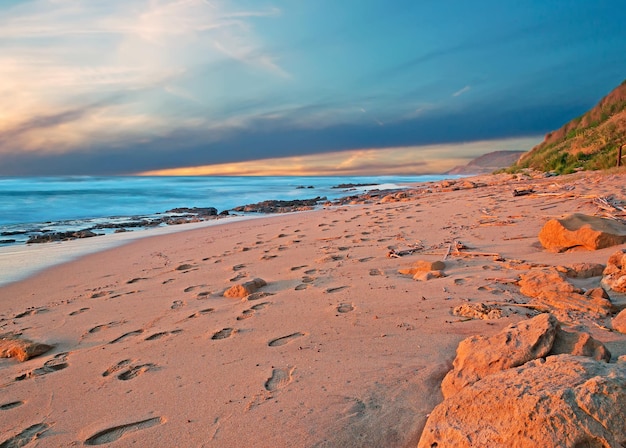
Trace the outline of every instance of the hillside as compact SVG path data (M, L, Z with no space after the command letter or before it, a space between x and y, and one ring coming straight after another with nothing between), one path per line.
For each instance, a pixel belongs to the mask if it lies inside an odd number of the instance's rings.
M594 170L610 168L616 165L617 155L619 146L626 143L626 81L624 81L593 108L583 115L572 120L558 130L547 134L543 142L521 157L509 170L514 171L523 168L531 168L542 171L554 171L560 174L567 174L580 169L585 170Z
M487 174L499 169L509 166L519 159L520 156L526 152L523 151L496 151L485 154L471 161L468 164L457 166L449 171L445 174Z

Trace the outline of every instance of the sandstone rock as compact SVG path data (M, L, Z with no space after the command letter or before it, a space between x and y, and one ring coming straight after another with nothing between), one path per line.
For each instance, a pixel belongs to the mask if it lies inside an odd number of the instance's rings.
M592 277L601 276L605 267L604 265L597 263L577 263L570 266L567 265L565 274L567 277L574 278L588 278Z
M445 277L445 273L444 275L442 271L428 271L424 272L418 272L413 276L413 280L420 281L426 281L437 278L441 278Z
M267 284L264 280L259 278L254 279L241 284L233 286L224 292L224 297L235 298L242 298L247 296L255 292L259 289Z
M595 296L586 296L583 291L566 281L563 275L554 269L544 269L540 270L534 270L521 274L519 284L521 293L535 299L534 302L552 310L574 311L583 312L594 317L605 317L611 313L613 309L611 302L606 298Z
M598 361L603 361L608 362L611 358L611 353L603 344L586 333L567 332L560 328L558 328L552 348L548 355L569 354L579 356L584 356L592 358Z
M444 261L432 261L418 260L412 264L410 268L400 269L398 272L405 275L414 275L419 272L440 271L444 270L446 266Z
M0 337L0 358L16 358L21 362L40 355L54 348L50 345L34 342L26 339L22 339L15 335L9 334Z
M626 363L609 364L588 358L569 355L558 355L530 362L520 367L496 373L464 389L439 405L431 412L417 448L436 447L570 447L574 448L591 447L626 447Z
M498 319L502 317L502 309L482 303L469 303L458 306L453 309L453 315L475 319Z
M591 250L595 250L620 244L626 242L626 225L620 223L614 220L580 214L574 214L562 219L553 219L547 222L541 230L539 234L539 239L544 248L555 251L560 252L579 246Z
M552 348L558 327L558 320L550 314L540 314L534 318L511 325L498 334L490 337L478 336L473 336L461 341L457 349L457 354L453 364L453 368L445 377L441 385L444 398L448 398L467 386L493 373L521 365L533 359L546 356Z
M612 320L612 328L618 332L626 334L626 310L622 310L620 313L615 316Z
M603 273L602 283L612 290L619 293L626 293L626 250L622 250L613 254L607 261L607 265Z

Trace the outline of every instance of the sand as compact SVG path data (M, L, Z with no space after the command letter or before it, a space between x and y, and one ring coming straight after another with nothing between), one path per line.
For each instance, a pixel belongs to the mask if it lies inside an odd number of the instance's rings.
M141 239L46 269L22 281L0 287L0 333L21 333L25 338L55 346L52 351L22 363L0 358L0 442L32 443L26 446L79 446L83 445L213 447L400 447L416 445L429 412L442 400L439 383L451 366L457 344L468 335L492 335L509 324L530 317L535 311L512 304L527 301L513 282L520 276L511 260L558 265L586 262L604 263L622 245L592 252L550 253L540 246L536 235L547 220L574 212L593 214L601 212L591 199L612 194L619 200L626 200L626 176L622 173L607 175L596 173L536 179L503 175L470 179L486 185L471 189L463 179L452 185L441 182L418 187L399 202L385 201L328 207L322 210L241 221ZM626 336L602 329L611 323L582 318L572 325L604 342L615 357L626 354ZM452 315L452 308L471 301L502 305L505 317L489 320L468 320ZM418 260L440 261L445 257L445 277L420 282L397 272ZM224 298L226 288L260 278L268 284L246 298ZM533 187L535 193L514 198L512 190ZM462 251L453 250L456 241L462 243ZM402 256L387 257L391 250Z

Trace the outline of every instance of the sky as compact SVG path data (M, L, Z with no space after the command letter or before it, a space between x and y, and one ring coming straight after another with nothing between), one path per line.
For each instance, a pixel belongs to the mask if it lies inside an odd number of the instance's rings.
M626 78L626 12L622 0L395 0L35 0L0 0L0 175L237 174L351 175L438 173L492 150L530 150L544 135L585 112Z

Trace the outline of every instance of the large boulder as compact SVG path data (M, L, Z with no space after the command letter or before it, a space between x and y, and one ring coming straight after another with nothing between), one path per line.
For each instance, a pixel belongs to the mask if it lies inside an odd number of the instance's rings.
M499 371L519 366L531 360L546 356L552 348L558 328L558 320L550 314L540 314L534 318L510 325L501 332L491 337L477 336L470 337L460 342L457 351L456 357L453 363L453 368L444 378L441 387L444 398L448 398L467 386L472 384L489 375Z
M539 232L539 240L545 249L562 252L575 247L582 247L589 250L597 250L626 242L626 226L615 220L579 214L573 214L562 219L550 219Z
M465 388L452 397L445 400L431 412L417 448L446 447L573 447L622 447L626 445L626 363L609 364L588 358L569 355L559 355L529 362L522 366L493 374Z
M534 299L533 303L551 310L572 311L582 312L589 316L599 318L608 316L614 309L611 301L599 295L587 295L566 280L563 274L552 268L532 270L521 274L519 284L521 293Z
M619 293L626 293L626 250L621 250L611 255L607 262L607 265L603 272L603 276L602 283L608 288Z
M612 319L612 323L611 323L613 330L617 331L621 333L626 334L626 309L624 310L623 310Z

